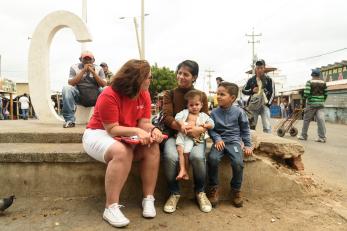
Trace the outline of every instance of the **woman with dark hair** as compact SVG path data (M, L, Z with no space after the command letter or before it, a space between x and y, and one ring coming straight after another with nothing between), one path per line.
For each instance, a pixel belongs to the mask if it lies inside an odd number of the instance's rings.
M144 60L128 60L121 68L114 77L109 87L105 88L98 98L97 102L94 109L94 113L88 124L83 136L83 147L90 156L99 161L107 164L105 177L106 207L102 217L112 225L118 227L122 227L128 225L129 221L123 214L120 209L122 207L119 203L119 196L129 174L133 160L140 160L140 173L142 181L143 199L142 203L143 211L143 216L147 218L152 218L156 216L154 204L154 193L159 167L160 153L158 144L162 141L162 134L160 130L153 126L150 121L151 113L151 102L150 95L148 91L151 79L150 64ZM134 145L121 142L114 139L115 136L137 136L141 144Z
M176 72L178 87L170 91L165 92L163 99L164 124L172 130L169 138L164 145L163 156L164 171L167 179L170 196L164 206L164 211L168 213L173 213L176 209L180 196L179 182L175 179L178 174L179 156L176 147L176 142L175 134L180 131L193 138L199 138L202 133L206 132L206 128L198 126L185 126L184 130L175 119L176 114L186 108L187 102L184 96L190 90L194 89L193 85L198 76L199 68L198 64L194 61L186 60L178 65ZM205 148L206 144L203 142L194 146L189 155L189 161L192 165L194 182L194 188L197 201L202 212L211 212L212 207L204 192L205 188L206 170ZM208 114L208 108L207 97L205 93L201 92L203 105L200 111Z

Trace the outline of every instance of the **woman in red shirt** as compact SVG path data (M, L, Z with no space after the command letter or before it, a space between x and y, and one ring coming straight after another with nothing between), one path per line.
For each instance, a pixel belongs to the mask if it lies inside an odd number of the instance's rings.
M162 141L162 134L160 130L155 128L150 121L151 113L151 102L150 95L148 91L151 79L150 64L144 60L128 60L114 76L109 88L105 88L98 98L93 115L88 124L83 136L83 147L90 156L97 160L107 164L105 177L106 207L102 217L112 225L118 227L122 227L128 225L129 221L120 210L119 199L120 194L129 174L133 159L140 160L140 172L144 197L142 203L144 217L154 218L156 215L153 196L158 174L160 155L158 143ZM124 136L137 136L140 142L138 145L130 144L118 141L114 139L115 136L119 137Z

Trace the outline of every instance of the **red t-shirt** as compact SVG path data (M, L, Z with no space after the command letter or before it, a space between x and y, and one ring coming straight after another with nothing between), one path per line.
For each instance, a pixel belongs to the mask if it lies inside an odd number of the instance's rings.
M141 91L139 95L136 99L130 99L129 97L122 95L115 91L110 87L106 87L103 91L99 96L95 106L93 115L87 125L87 128L96 129L106 129L103 127L103 123L108 124L118 122L120 126L132 127L136 127L139 119L144 118L150 119L151 115L151 100L150 95L148 91Z

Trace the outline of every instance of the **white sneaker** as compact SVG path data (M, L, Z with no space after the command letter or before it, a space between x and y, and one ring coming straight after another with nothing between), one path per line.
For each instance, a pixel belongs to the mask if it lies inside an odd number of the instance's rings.
M166 202L164 206L164 212L171 213L175 212L177 206L178 200L179 202L180 195L177 195L174 194L170 195L170 196Z
M145 198L143 198L142 203L143 213L143 217L148 218L154 218L156 216L156 212L154 204L155 198L154 199L153 195L149 195Z
M108 222L113 226L118 227L122 227L126 226L130 223L129 219L126 218L121 211L120 208L125 206L123 206L118 204L119 203L115 203L111 205L110 204L109 208L105 208L103 215L103 219L104 219Z
M196 194L196 198L199 205L200 210L203 212L207 213L211 211L212 210L212 206L205 193L203 192L198 192L200 193Z

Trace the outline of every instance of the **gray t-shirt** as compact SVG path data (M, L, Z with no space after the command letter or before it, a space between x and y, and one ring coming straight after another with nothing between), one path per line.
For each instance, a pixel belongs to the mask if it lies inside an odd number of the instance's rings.
M77 85L86 87L96 85L98 88L98 85L92 73L90 72L85 72L81 80ZM71 66L70 70L69 79L73 79L75 76L79 74L84 67L85 66L81 63L79 63ZM103 72L102 68L94 64L93 65L98 76L106 82L104 71Z

